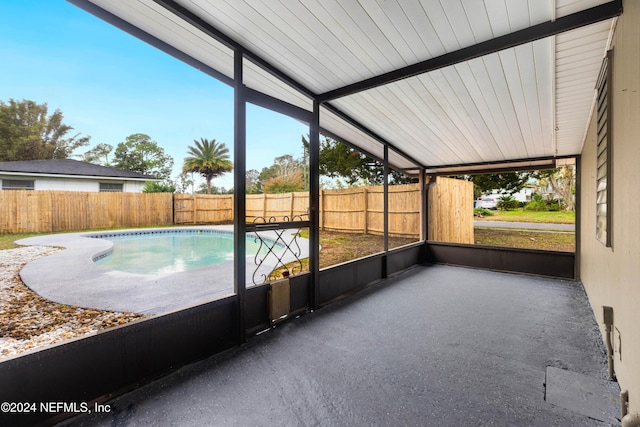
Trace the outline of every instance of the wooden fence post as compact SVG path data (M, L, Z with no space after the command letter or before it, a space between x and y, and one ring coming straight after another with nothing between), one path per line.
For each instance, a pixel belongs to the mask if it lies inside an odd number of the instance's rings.
M266 222L267 210L267 194L265 193L263 193L263 213L262 215Z
M292 192L290 194L290 216L289 214L290 221L292 221L294 210L294 204L295 194L296 193Z
M319 226L320 230L324 230L324 213L325 209L324 208L324 204L325 190L320 190L320 211Z
M368 234L368 189L365 187L363 187L363 192L364 200L363 204L364 218L364 234Z
M193 224L196 224L197 211L197 207L196 206L197 202L196 195L194 194L192 195L193 209Z

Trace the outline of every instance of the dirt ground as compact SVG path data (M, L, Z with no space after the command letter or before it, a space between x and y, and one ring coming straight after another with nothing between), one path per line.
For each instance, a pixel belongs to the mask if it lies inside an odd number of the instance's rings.
M575 234L568 232L556 232L521 230L513 230L482 228L475 228L475 243L483 245L532 249L575 252Z

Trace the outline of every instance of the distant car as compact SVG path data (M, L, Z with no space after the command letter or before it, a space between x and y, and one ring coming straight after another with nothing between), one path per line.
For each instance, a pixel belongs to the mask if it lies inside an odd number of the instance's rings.
M497 199L492 197L484 197L480 199L476 202L476 207L489 209L492 210L497 210Z

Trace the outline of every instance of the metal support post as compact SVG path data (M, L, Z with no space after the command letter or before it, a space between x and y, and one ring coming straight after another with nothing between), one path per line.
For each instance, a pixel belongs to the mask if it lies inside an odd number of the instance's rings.
M386 143L384 146L383 171L383 212L384 210L383 227L383 249L385 253L383 267L382 278L388 278L388 257L389 245L388 241L389 229L389 185L388 181L389 175L389 148Z
M234 289L237 296L238 308L238 338L241 343L246 341L245 312L246 268L246 160L246 101L243 82L243 52L237 48L234 59Z
M314 310L318 308L319 304L319 198L320 194L319 173L320 126L319 124L320 112L320 104L314 100L312 118L309 125L310 132L309 145L309 218L310 223L309 236L309 268L311 276L311 286L309 298L309 306Z

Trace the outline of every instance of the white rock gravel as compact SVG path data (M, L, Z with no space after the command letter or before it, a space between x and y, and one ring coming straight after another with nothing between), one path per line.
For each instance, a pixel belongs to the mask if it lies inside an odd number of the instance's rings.
M22 283L19 276L19 271L26 263L61 250L57 248L42 246L28 246L6 250L0 250L0 361L7 358L62 342L69 339L89 334L94 334L105 328L122 324L144 317L138 314L114 312L73 307L48 301L39 296Z

